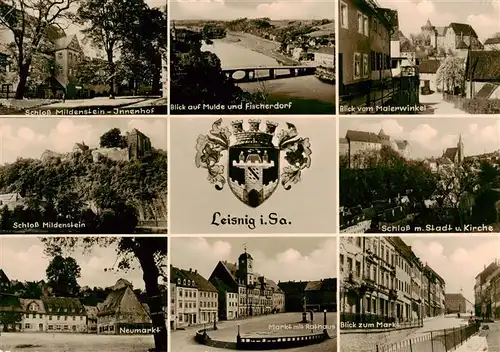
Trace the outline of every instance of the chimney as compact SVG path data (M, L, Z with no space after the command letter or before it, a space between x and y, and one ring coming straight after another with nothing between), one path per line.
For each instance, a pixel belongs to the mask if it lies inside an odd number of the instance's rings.
M192 268L189 268L189 272L191 273L192 272Z
M195 269L194 273L197 274L197 270Z

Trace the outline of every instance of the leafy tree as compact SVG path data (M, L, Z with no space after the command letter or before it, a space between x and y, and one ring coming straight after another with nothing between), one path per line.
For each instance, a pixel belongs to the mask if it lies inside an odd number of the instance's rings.
M16 311L0 311L0 322L3 326L3 331L6 332L8 331L8 327L9 325L13 325L14 327L18 324L22 322L23 314L22 312Z
M52 44L53 40L64 35L60 29L62 24L72 20L73 15L69 9L79 0L7 0L0 3L0 25L10 31L15 41L8 44L7 48L14 58L17 66L17 75L19 80L16 91L15 99L23 99L31 67L37 55L48 53L53 49Z
M201 50L201 35L187 30L176 30L175 35L171 39L171 43L170 70L171 68L170 80L171 102L174 104L182 104L189 105L201 103L212 104L223 104L227 105L245 102L254 100L255 96L245 92L234 84L225 74L222 70L220 60L215 54Z
M86 58L80 62L79 62L75 70L75 74L74 79L79 84L98 85L107 83L107 78L109 75L108 69L108 65L106 61L98 58Z
M138 14L139 19L136 23L132 23L127 29L128 31L123 40L124 44L121 51L121 66L128 75L121 75L133 80L134 84L135 94L137 95L137 90L140 83L144 82L151 86L153 94L159 93L160 89L162 55L162 47L167 40L165 27L166 21L166 14L156 8L152 9L146 7L142 9L142 13Z
M115 244L117 248L117 258L118 266L112 270L130 270L135 268L135 263L138 263L142 271L147 297L147 301L151 314L152 326L160 331L154 333L155 351L160 352L167 352L167 340L166 323L164 313L164 309L166 301L164 297L167 292L162 292L158 282L160 277L166 275L167 265L166 261L167 251L167 237L52 237L40 239L45 247L46 253L54 257L61 256L63 252L73 252L79 248L86 253L97 247L108 247Z
M55 255L47 267L46 272L48 283L53 290L53 292L56 296L67 297L74 297L78 294L80 287L77 282L77 279L80 278L80 267L74 258L70 257L64 257L60 255Z
M7 205L4 205L1 210L0 215L0 226L1 230L5 230L3 231L10 230L12 227L12 215Z
M125 148L127 145L126 139L123 137L119 128L112 128L101 136L100 139L100 147L103 148Z
M443 86L445 90L453 94L457 94L457 92L464 92L465 72L465 68L464 59L460 57L448 56L438 69L436 78L437 84Z
M108 66L108 75L107 80L110 86L110 98L114 98L115 85L116 81L116 73L115 52L121 49L126 37L131 32L131 28L141 21L141 16L148 7L143 0L131 0L127 1L115 0L83 0L77 12L78 21L83 25L86 26L82 31L91 42L98 48L105 51L107 60Z

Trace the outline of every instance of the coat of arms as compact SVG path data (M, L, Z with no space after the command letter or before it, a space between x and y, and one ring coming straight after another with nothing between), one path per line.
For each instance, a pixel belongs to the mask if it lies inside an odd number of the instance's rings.
M209 182L215 185L216 190L222 190L227 180L229 187L235 196L250 207L258 207L273 194L281 180L282 186L287 190L300 181L302 171L310 167L311 163L311 153L309 138L299 138L295 125L287 122L286 127L276 134L278 124L267 120L265 126L261 130L261 120L249 119L247 130L245 129L242 120L232 121L232 133L228 127L222 127L222 119L217 119L208 134L199 136L197 140L195 162L197 167L207 169ZM288 164L280 170L280 155L282 151ZM227 172L226 176L224 165L219 164L224 156L227 160Z

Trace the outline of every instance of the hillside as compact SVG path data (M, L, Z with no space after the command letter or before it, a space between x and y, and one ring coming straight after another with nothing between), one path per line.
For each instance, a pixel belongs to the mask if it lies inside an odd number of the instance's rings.
M167 220L167 155L164 151L153 150L152 154L141 160L127 161L116 161L104 158L96 163L89 154L78 154L69 159L52 158L47 161L32 159L19 159L15 162L0 167L0 193L18 193L22 198L23 206L16 205L15 209L8 209L7 204L2 211L1 231L9 231L15 221L31 222L42 221L53 221L61 223L74 222L84 222L86 226L83 232L134 232L139 222L152 221L162 224Z

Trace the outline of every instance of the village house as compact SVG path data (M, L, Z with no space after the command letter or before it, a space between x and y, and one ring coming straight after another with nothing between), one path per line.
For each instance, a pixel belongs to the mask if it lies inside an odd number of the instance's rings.
M170 279L171 283L175 283L175 292L172 297L176 306L176 316L173 324L175 329L176 329L199 324L199 292L195 281L189 276L187 271L171 266L171 272Z
M466 62L466 71L465 75L466 79L465 89L467 98L496 99L500 99L500 51L471 51Z
M97 315L98 311L97 306L84 306L85 310L86 310L87 320L87 332L90 333L97 333Z
M314 63L319 66L333 69L335 65L335 48L333 47L321 47L314 52Z
M484 43L484 50L487 51L500 51L500 37L494 37L492 38L488 38Z
M78 298L59 297L42 297L41 300L45 314L46 332L87 332L86 310ZM40 309L38 306L37 302L26 302L32 307Z
M0 194L0 208L2 208L6 205L10 211L14 210L17 206L24 206L24 201L22 196L18 193L6 193L4 194Z
M97 334L112 334L116 335L123 334L130 334L133 329L150 329L152 325L148 311L140 301L134 292L132 284L124 279L119 279L115 285L111 288L111 292L103 303L98 306L97 321ZM129 329L125 333L121 329Z
M437 72L442 63L438 60L419 60L419 72L420 86L421 94L431 94L434 92L439 91L443 87L438 87L437 82Z
M370 86L372 81L379 81L391 77L391 38L393 18L395 11L381 8L371 1L339 0L339 41L340 42L338 67L340 95L365 93Z

